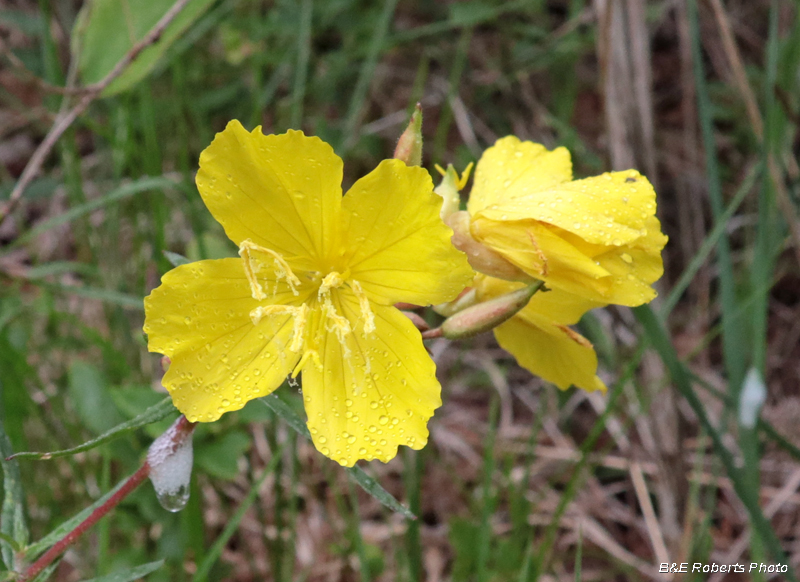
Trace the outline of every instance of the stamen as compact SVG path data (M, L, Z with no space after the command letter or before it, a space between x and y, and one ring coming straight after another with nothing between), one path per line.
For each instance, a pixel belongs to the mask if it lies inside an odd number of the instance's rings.
M358 281L353 279L351 282L351 289L358 299L361 313L363 320L363 332L365 337L376 330L374 315L371 309L369 300Z
M329 293L323 298L322 307L325 317L327 318L326 325L327 330L336 334L338 339L347 350L345 342L345 337L351 333L351 329L350 324L346 317L339 314L331 301ZM333 326L328 326L329 322Z
M324 277L318 291L318 296L321 300L325 294L329 294L330 290L340 287L344 281L343 276L334 270Z
M309 307L303 303L300 307L280 305L274 305L260 306L253 309L249 315L254 325L258 325L265 316L280 315L290 315L293 320L292 340L289 349L294 352L298 352L303 348L304 340L304 335Z
M256 278L256 274L260 269L260 265L252 255L252 251L261 252L266 254L273 258L275 266L276 287L275 292L277 292L277 282L281 279L285 279L293 295L298 296L299 294L296 287L300 286L301 282L298 277L294 274L290 266L280 254L272 250L253 243L249 238L240 243L239 254L243 259L245 272L251 287L251 292L254 299L259 300L267 298L262 287Z

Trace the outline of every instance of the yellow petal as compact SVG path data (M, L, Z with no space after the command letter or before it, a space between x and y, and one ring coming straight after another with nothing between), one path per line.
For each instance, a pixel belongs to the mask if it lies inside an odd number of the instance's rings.
M526 318L515 317L495 329L495 336L500 346L514 356L519 364L531 372L556 385L563 390L573 385L588 391L600 390L605 391L606 387L596 374L597 364L597 356L591 344L582 336L565 326L559 326L536 314L528 313Z
M441 303L454 299L471 280L474 274L464 254L454 248L450 241L452 230L444 224L439 215L442 199L433 192L433 185L428 172L419 167L410 167L398 160L384 160L370 173L356 182L343 199L343 229L346 249L345 264L373 301L386 305L402 301L422 305Z
M552 323L558 325L572 325L577 323L585 313L592 309L605 306L605 304L587 299L558 289L541 290L535 294L526 307L517 316L525 318L528 314L545 318ZM475 285L480 301L490 299L520 288L525 284L505 281L480 275L475 278Z
M592 244L618 246L632 242L645 234L645 222L656 213L656 194L647 179L633 169L622 172L607 173L594 177L565 183L509 200L484 210L479 216L496 220L517 220L532 219L552 225L574 234Z
M663 264L661 252L668 238L661 233L659 220L654 216L650 216L644 223L645 235L627 244L619 246L606 246L587 243L570 233L562 233L563 237L609 273L608 286L597 295L591 293L588 288L581 291L585 296L610 303L629 306L637 306L651 301L658 294L649 286L663 275Z
M209 422L217 419L225 412L240 409L251 399L268 394L280 385L296 363L299 356L288 350L293 334L293 321L290 315L265 317L255 326L249 314L257 306L266 302L254 300L240 258L201 261L177 267L163 276L161 285L145 299L145 319L144 330L148 335L148 350L170 356L171 364L162 382L172 396L174 404L189 420ZM292 293L285 282L276 283L275 278L259 273L266 288L278 292L268 298L270 303L299 305L309 294L308 289L300 289L298 297Z
M610 273L584 251L565 239L548 226L532 220L522 221L496 221L480 216L472 222L472 233L474 238L488 247L531 276L545 281L549 288L557 288L603 302L603 295L611 285Z
M319 451L343 465L351 466L359 459L377 459L386 462L396 456L398 444L420 449L425 446L428 436L427 422L441 404L440 395L441 387L435 376L435 366L422 344L420 333L398 309L372 304L376 330L365 337L356 323L361 315L358 299L346 291L335 291L332 297L336 310L351 322L350 328L358 331L346 335L342 343L335 333L323 329L319 339L320 368L310 363L303 368L303 393L309 428L314 443Z
M477 166L475 178L467 209L473 215L490 206L504 203L512 199L549 188L572 179L572 167L569 151L562 147L549 151L540 144L520 140L514 136L509 136L500 139L484 152Z
M205 203L214 216L223 226L229 238L238 245L246 239L281 254L294 269L318 271L320 262L327 261L337 236L341 199L342 162L330 146L318 138L305 136L302 132L290 130L287 134L263 136L260 126L248 133L237 120L233 120L202 153L196 183Z

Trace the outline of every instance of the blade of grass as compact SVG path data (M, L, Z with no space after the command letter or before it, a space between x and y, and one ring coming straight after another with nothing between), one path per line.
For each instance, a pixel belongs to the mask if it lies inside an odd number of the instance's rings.
M311 43L313 0L302 0L299 15L299 22L297 38L297 58L292 92L291 113L291 128L300 129L302 124L303 106L306 90L306 85L311 49Z
M746 336L742 319L735 316L736 302L736 292L732 261L728 238L724 234L720 237L717 247L717 259L720 283L720 296L722 315L722 339L725 367L732 392L736 395L736 402L743 381L747 362ZM703 65L703 59L699 27L697 0L688 0L688 13L694 76L696 88L698 111L706 160L706 169L710 202L715 221L719 221L724 211L720 174L713 124L713 112Z
M372 36L366 58L362 64L356 84L352 94L344 128L341 145L342 154L352 148L358 142L358 129L370 86L378 59L385 46L385 41L398 0L384 0L383 7Z
M144 177L123 185L101 197L76 206L61 214L43 222L4 247L5 253L30 241L45 232L57 226L71 222L98 209L131 197L137 194L157 189L174 188L178 186L175 180L164 177Z
M660 310L660 316L665 320L672 311L710 254L714 250L725 233L730 220L736 212L755 183L764 166L759 164L750 169L733 198L725 210L719 217L714 227L705 238L689 264L671 290Z
M27 279L27 281L41 288L60 293L65 293L112 304L125 308L143 311L143 298L108 289L100 289L87 286L65 285L36 280Z
M693 389L688 371L678 358L677 354L662 324L648 305L633 308L634 314L643 327L648 338L663 362L680 393L686 399L697 416L702 427L711 438L717 455L723 464L737 495L748 511L754 534L758 534L775 563L790 564L770 523L765 517L759 506L758 491L750 489L741 470L737 468L733 455L724 444L722 436L710 421L703 404ZM797 580L790 568L786 576L791 580Z
M493 536L490 519L494 511L494 500L492 494L492 480L495 468L494 444L496 435L499 411L499 399L496 392L492 397L490 405L488 431L484 446L484 454L482 486L481 521L478 536L478 554L476 562L476 578L478 582L485 582L489 579L488 563Z
M447 103L443 106L441 115L434 139L432 151L434 160L443 160L447 143L447 137L454 118L454 113L451 105L452 99L456 96L460 82L466 63L473 31L473 27L467 27L462 30L456 49L456 53L448 81L448 88Z
M193 582L205 582L211 569L219 558L226 545L238 528L245 514L255 500L261 487L268 476L272 474L280 459L283 447L275 451L270 461L263 471L259 478L255 480L247 494L233 515L228 520L224 528L204 557L192 579Z
M18 547L24 547L28 542L28 530L25 515L25 497L18 464L15 459L8 459L13 453L11 442L5 432L3 420L4 414L0 414L0 464L2 468L4 497L0 517L0 531L11 540ZM8 570L13 570L17 569L15 553L10 545L2 544L2 558ZM0 391L3 384L0 380ZM0 406L2 406L2 398L0 398Z
M140 579L149 574L159 569L164 563L164 559L140 565L127 570L106 575L82 581L83 582L133 582Z
M421 483L424 464L422 451L406 450L404 458L404 470L403 479L410 510L413 514L418 515L421 509ZM409 573L409 581L414 582L419 582L423 581L422 545L420 527L420 523L415 520L408 524L405 540L406 555Z

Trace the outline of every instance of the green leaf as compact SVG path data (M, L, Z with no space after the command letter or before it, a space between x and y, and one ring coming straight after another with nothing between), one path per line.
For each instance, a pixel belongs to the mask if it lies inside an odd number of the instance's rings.
M14 455L15 459L19 458L40 459L44 460L71 455L86 451L111 441L137 429L163 419L176 411L169 396L158 403L148 408L138 416L113 428L99 436L76 447L47 453L37 452L24 452Z
M373 478L358 466L345 469L350 478L383 505L409 519L416 519L415 515L388 492ZM258 399L262 402L299 434L310 440L311 436L305 423L286 403L274 393Z
M4 536L13 540L14 544L19 547L25 546L28 541L28 532L24 509L24 492L21 481L18 463L15 459L5 460L14 453L11 444L4 430L2 418L0 416L0 463L2 467L4 496L0 518L0 530ZM9 570L15 569L14 553L11 546L2 543L2 555L3 561Z
M122 571L83 581L84 582L132 582L145 576L160 568L164 563L164 559L137 566L126 571Z
M234 479L238 474L237 460L251 447L251 438L241 431L231 431L196 449L195 454L196 465L211 475L224 479Z
M73 29L73 57L77 57L83 84L100 82L132 48L135 44L142 40L174 4L175 0L90 0L82 10ZM143 50L121 75L114 80L103 92L102 96L109 96L130 89L150 73L166 50L208 9L214 0L191 0L178 14L160 36L159 40Z
M191 261L184 256L177 253L166 250L164 249L163 254L168 261L175 267L190 263Z
M76 361L70 366L68 380L68 392L79 416L87 428L96 434L105 433L123 421L108 391L108 383L99 369L93 365L82 361Z

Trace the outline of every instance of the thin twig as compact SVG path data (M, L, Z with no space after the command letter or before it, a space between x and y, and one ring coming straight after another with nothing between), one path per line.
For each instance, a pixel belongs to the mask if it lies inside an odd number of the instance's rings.
M57 141L72 124L106 88L130 66L143 50L159 40L164 31L191 0L177 0L173 5L145 36L142 40L135 44L104 78L98 82L86 87L85 92L78 103L67 113L58 117L53 126L30 159L12 192L8 201L0 212L0 225L13 210L19 201L32 180L38 173L47 157Z

